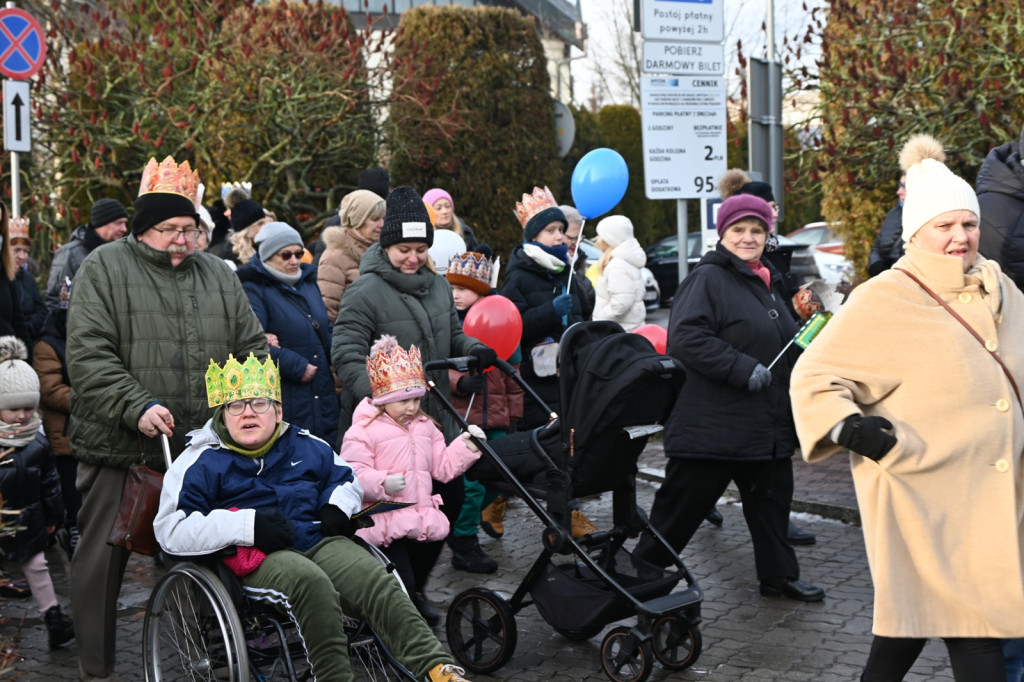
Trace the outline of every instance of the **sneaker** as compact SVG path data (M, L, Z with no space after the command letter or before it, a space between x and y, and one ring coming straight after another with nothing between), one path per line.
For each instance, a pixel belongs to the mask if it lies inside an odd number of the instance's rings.
M599 530L586 516L580 509L572 510L571 523L572 538L581 538L586 536Z
M52 651L75 637L73 621L62 613L60 605L57 605L50 608L43 614L49 637L49 647Z
M481 511L481 527L488 535L499 540L503 535L503 521L507 505L507 499L503 497L497 497L485 508Z
M448 537L448 544L452 551L452 566L457 569L472 573L485 574L494 573L498 567L498 561L487 555L480 545L477 536L463 536L465 537L453 536Z
M470 682L463 676L466 674L464 669L452 664L439 664L431 669L428 674L428 679L432 682Z

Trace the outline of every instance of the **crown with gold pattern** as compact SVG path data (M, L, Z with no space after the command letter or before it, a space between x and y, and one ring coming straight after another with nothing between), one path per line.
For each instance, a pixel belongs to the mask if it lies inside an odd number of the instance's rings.
M461 286L469 289L480 295L487 295L491 289L491 283L492 265L485 254L477 252L469 252L451 255L445 275L446 279L453 285Z
M423 396L426 391L426 381L420 351L415 345L411 345L408 352L399 346L395 337L390 335L383 335L372 347L371 354L366 360L366 364L374 406Z
M245 362L241 363L230 354L223 367L218 366L212 358L205 376L209 407L215 407L239 400L254 398L267 398L281 403L281 394L279 372L273 361L268 357L262 364L251 351Z
M27 241L31 244L32 241L29 235L29 222L27 218L23 217L11 217L9 223L9 238L12 242L16 239L23 239Z
M192 170L188 161L177 164L172 157L168 156L158 164L155 158L151 158L145 166L140 186L139 196L152 193L167 193L176 194L186 197L193 205L196 201L199 183L199 172Z
M545 186L544 188L535 187L531 194L522 194L522 202L517 202L515 208L515 213L522 227L525 229L530 219L542 211L549 208L557 208L558 204L549 188Z

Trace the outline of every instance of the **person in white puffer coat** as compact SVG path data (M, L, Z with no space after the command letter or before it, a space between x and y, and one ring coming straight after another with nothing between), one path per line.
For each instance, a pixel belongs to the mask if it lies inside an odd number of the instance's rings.
M598 264L599 277L596 284L596 303L593 315L593 320L608 320L617 322L628 332L645 323L646 310L643 298L645 290L640 270L646 265L646 254L634 235L633 225L626 216L614 215L603 219L597 225L597 244L604 252Z

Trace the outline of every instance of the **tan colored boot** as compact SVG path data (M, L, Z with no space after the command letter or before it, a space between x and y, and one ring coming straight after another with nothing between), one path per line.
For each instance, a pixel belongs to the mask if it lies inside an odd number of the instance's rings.
M577 509L572 511L571 520L571 527L572 537L577 539L598 531L599 530L586 516L581 510Z
M502 537L504 532L503 521L507 505L507 499L499 496L492 501L481 513L481 528L490 536L497 539Z
M428 677L431 682L471 682L463 677L465 670L452 664L439 664L429 671Z

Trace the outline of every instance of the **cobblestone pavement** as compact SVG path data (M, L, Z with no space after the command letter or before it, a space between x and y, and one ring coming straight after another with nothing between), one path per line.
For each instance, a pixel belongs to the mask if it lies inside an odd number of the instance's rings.
M804 580L823 586L829 594L823 603L810 604L760 597L755 576L752 550L738 501L727 495L719 504L726 523L720 530L705 523L683 555L705 593L701 630L705 649L693 669L673 673L656 666L651 680L786 681L856 681L870 645L872 594L860 527L840 521L855 504L845 458L833 458L834 462L812 465L797 461L796 508L816 508L820 514L796 513L800 525L817 536L817 545L797 548ZM516 653L508 665L491 676L472 676L476 680L605 680L599 657L600 636L583 643L573 643L556 634L531 606L516 615L519 638ZM501 541L481 535L483 546L502 566L493 576L477 576L452 569L448 550L443 554L427 594L440 609L463 589L485 585L509 597L540 550L541 524L522 502L513 501ZM30 600L0 601L0 611L8 621L0 626L0 634L17 654L13 672L0 673L0 678L31 681L76 679L77 651L73 643L53 653L46 649L45 629ZM120 598L118 675L125 680L141 680L141 628L146 599L160 572L147 557L132 558ZM907 681L952 680L941 642L930 642ZM640 461L644 478L637 485L641 505L649 509L663 460L659 443L652 443ZM583 509L599 527L605 525L611 515L607 497L584 500ZM61 600L67 605L67 576L57 553L49 554ZM7 563L6 568L15 573L17 567Z

